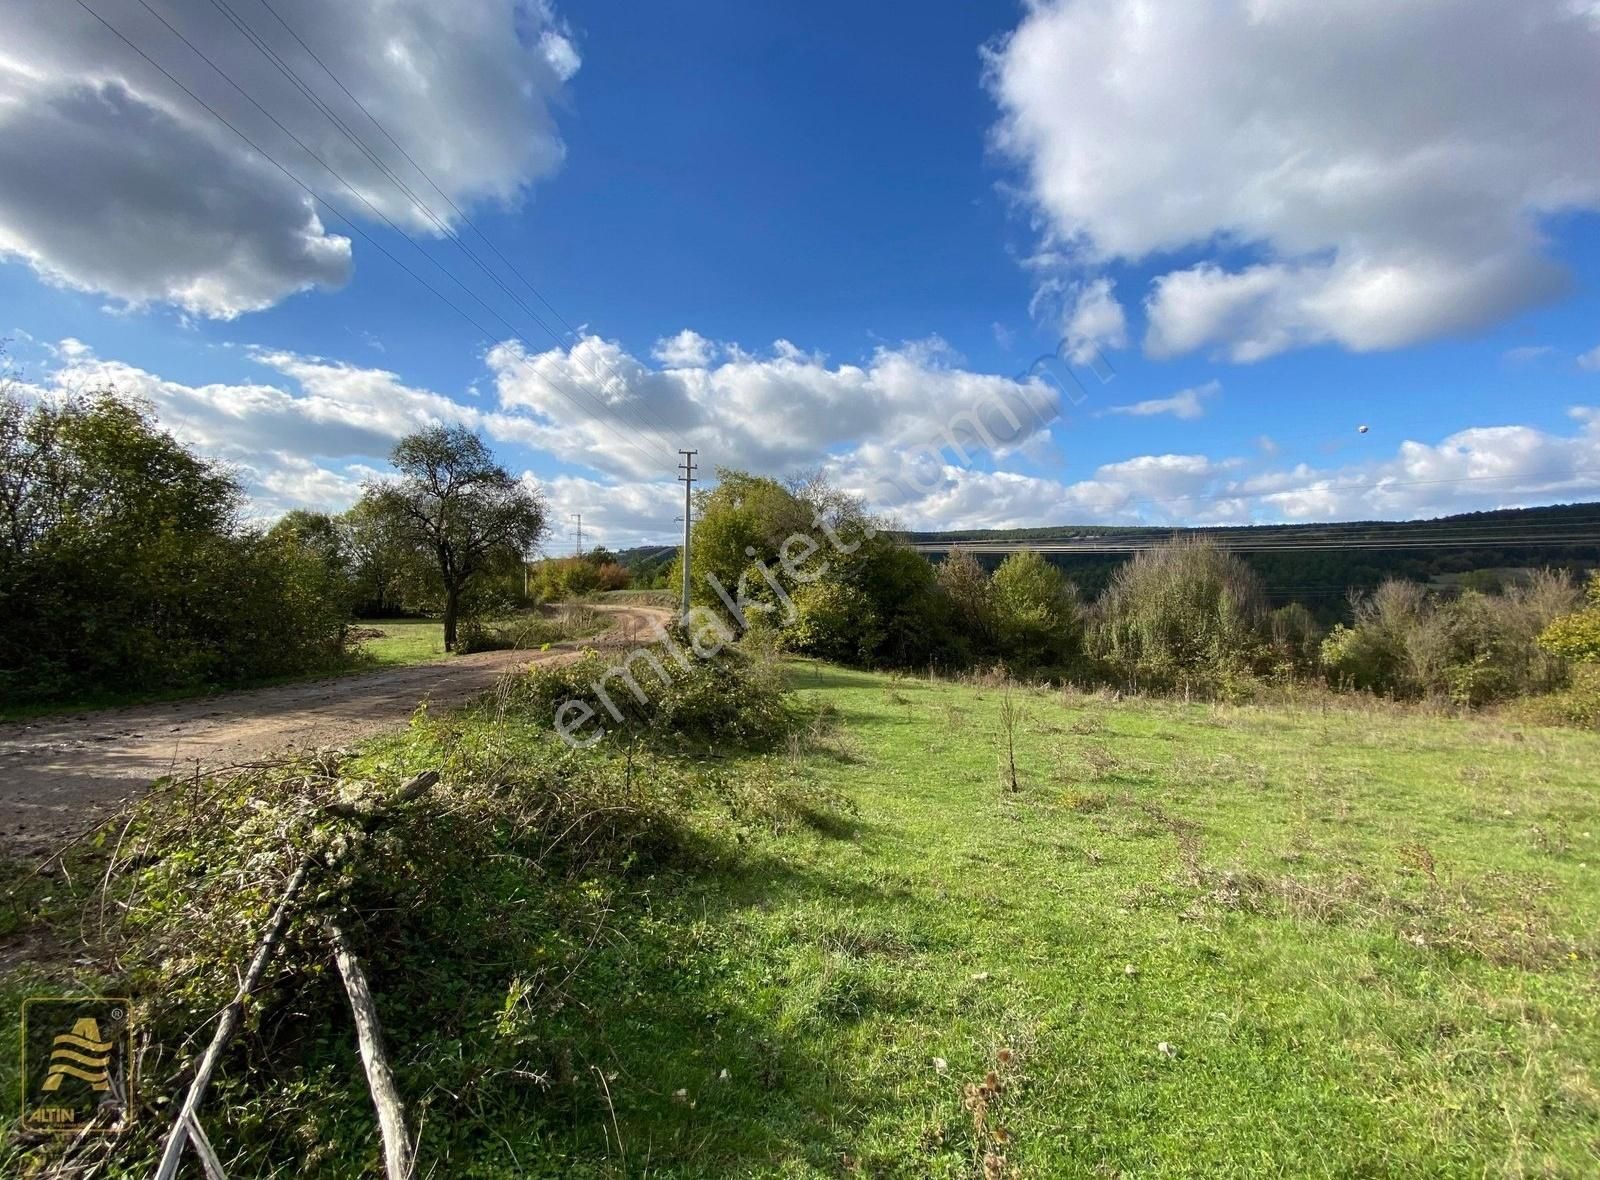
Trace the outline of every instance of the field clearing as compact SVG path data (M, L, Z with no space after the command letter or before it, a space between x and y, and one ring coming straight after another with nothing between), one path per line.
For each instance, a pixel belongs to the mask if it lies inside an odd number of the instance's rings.
M669 853L644 853L636 871L546 875L507 850L469 876L443 876L422 957L375 973L404 1093L423 1108L423 1169L470 1177L1477 1176L1591 1176L1600 1168L1599 806L1600 735L1449 718L1316 696L1295 707L1214 706L876 675L797 661L787 666L806 724L786 748L766 755L649 756L626 771L670 793L676 766L709 766L772 797L838 803L765 811L735 793L733 809L699 806ZM370 1105L354 1080L346 1031L320 1022L313 1065L219 1098L212 1138L253 1143L243 1169L312 1142L322 1175L367 1175L374 1158ZM593 782L622 774L621 763L560 762L546 716L519 716L494 703L368 744L353 772L403 774L444 759L463 784L509 755ZM49 982L29 972L0 983L0 1011ZM1015 719L1015 790L1000 735L1008 700Z
M861 808L852 839L794 841L792 878L809 886L777 899L758 887L719 940L740 968L730 986L778 1026L814 1026L825 1086L817 1110L852 1114L836 1145L869 1175L966 1174L933 1147L973 1138L960 1086L982 1080L1003 1047L1017 1054L1017 1080L996 1104L1008 1146L986 1142L1027 1175L1594 1175L1600 1164L1600 979L1597 974L1597 737L1418 716L1380 707L1295 710L1112 700L1016 690L1018 791L1000 785L999 689L871 676L818 667L799 674L802 692L840 709L843 739L836 759L808 762L805 772L846 790Z
M353 627L381 632L380 636L363 640L358 651L376 666L401 666L445 658L442 623L437 620L417 619L383 620L356 620Z

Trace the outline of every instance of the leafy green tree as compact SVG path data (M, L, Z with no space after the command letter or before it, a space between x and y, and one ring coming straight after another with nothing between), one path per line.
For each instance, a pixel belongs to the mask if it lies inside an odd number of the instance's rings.
M429 557L416 548L404 527L393 516L382 511L371 498L362 498L339 519L357 611L365 615L383 617L423 607L429 581Z
M187 450L156 424L147 405L106 392L27 404L12 393L0 393L0 608L8 624L0 633L0 700L22 701L221 684L324 667L341 656L346 600L336 592L325 552L311 542L312 521L303 544L294 525L269 538L239 522L242 492L226 469Z
M364 498L417 550L432 556L433 572L442 596L445 649L454 651L464 597L480 579L515 568L527 550L547 532L547 514L541 497L495 462L484 442L463 426L435 426L402 438L391 453L391 461L401 475L396 483L369 483Z
M870 663L882 638L876 611L867 596L857 587L833 579L824 579L801 587L794 592L795 618L783 627L782 636L786 646L799 653L844 663Z
M935 568L925 557L900 542L880 523L874 536L862 540L850 568L851 581L869 601L880 637L873 661L893 667L925 667L931 662L947 666L957 662L952 649L956 639L949 600L938 591Z
M1021 551L1006 558L992 576L992 596L997 637L1002 654L1013 668L1023 669L1064 665L1078 651L1081 642L1082 614L1075 586L1053 565L1035 551Z
M771 568L778 562L780 546L792 535L811 536L817 531L810 508L778 481L734 470L718 468L716 486L697 493L691 553L691 592L698 601L718 602L711 578L732 593L743 575L759 561ZM746 581L759 587L760 577L754 574Z
M999 654L999 635L992 583L987 573L973 555L964 549L952 548L938 566L936 578L938 588L949 602L956 627L969 640L971 656L982 658Z

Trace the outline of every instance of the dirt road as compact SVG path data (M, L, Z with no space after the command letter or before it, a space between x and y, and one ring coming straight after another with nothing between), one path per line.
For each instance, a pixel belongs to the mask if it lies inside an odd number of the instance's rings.
M598 638L556 645L547 651L487 652L424 664L217 695L207 698L0 723L0 848L24 858L46 854L160 776L240 764L290 750L340 745L403 725L423 699L440 706L459 703L494 687L501 675L532 664L573 659L584 646L625 647L648 638L652 619L666 620L671 612L649 607L606 607L617 620Z

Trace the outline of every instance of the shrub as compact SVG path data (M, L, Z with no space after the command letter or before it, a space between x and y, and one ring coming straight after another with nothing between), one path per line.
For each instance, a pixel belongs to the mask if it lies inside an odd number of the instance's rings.
M1322 637L1322 630L1315 618L1305 606L1297 602L1292 602L1271 612L1266 623L1274 658L1280 670L1295 676L1317 668Z
M1192 690L1232 695L1242 692L1268 653L1263 634L1264 600L1259 577L1236 557L1205 543L1181 542L1142 552L1117 570L1094 612L1090 632L1094 652L1118 677L1144 687Z
M596 566L580 557L546 559L534 565L530 575L531 590L536 598L547 603L575 599L599 590L602 586L600 571Z
M629 589L632 583L632 575L626 567L615 561L601 562L596 569L599 589L603 591L615 591Z
M609 620L604 613L580 604L566 604L558 607L548 607L522 612L494 622L475 617L463 621L458 641L458 650L464 653L498 650L532 650L547 645L594 635L608 626Z
M672 645L658 644L613 657L590 651L575 663L534 668L523 679L512 698L516 707L557 724L559 720L572 721L578 714L560 714L567 702L578 701L590 710L593 719L569 731L581 742L615 730L659 743L702 747L723 744L743 748L764 748L777 743L794 725L780 671L773 661L753 659L737 649L727 648L704 660L691 654L683 640Z
M1595 571L1590 577L1586 590L1587 608L1580 610L1570 610L1549 620L1538 636L1538 645L1542 651L1554 657L1581 662L1600 662L1600 571Z
M801 586L792 596L796 617L782 628L782 640L788 648L799 653L844 663L869 662L882 637L876 612L864 591L829 579Z
M1554 692L1517 700L1509 706L1511 717L1536 724L1577 726L1582 728L1600 729L1600 665L1582 662L1573 669L1568 686Z
M1565 682L1566 664L1537 641L1561 613L1578 600L1570 579L1564 575L1541 571L1494 597L1468 589L1452 600L1441 600L1416 583L1388 580L1369 597L1355 601L1353 625L1337 628L1323 645L1323 662L1330 678L1337 684L1399 697L1446 696L1460 705L1476 706L1518 695L1550 691Z

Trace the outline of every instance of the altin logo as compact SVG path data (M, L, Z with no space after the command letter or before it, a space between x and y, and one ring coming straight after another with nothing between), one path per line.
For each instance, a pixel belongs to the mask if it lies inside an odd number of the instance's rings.
M132 1071L130 1005L127 999L95 997L34 997L24 1001L22 1059L24 1080L22 1122L28 1129L63 1132L120 1130L125 1124L131 1107Z
M64 1079L70 1077L88 1083L95 1091L104 1092L110 1089L109 1069L113 1042L101 1040L98 1022L91 1017L77 1020L71 1033L55 1036L47 1074L40 1088L46 1092L58 1092Z

